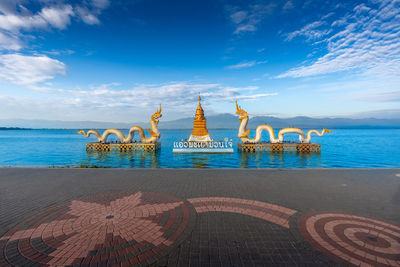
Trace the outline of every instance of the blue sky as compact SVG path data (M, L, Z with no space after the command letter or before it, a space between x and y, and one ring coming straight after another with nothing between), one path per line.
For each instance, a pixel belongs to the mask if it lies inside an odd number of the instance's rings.
M206 114L234 113L236 100L252 115L272 115L284 117L301 115L319 117L323 116L384 117L399 114L400 90L400 2L384 0L358 1L313 1L309 0L259 1L151 1L129 1L85 0L81 1L45 0L30 1L18 0L1 0L0 5L0 119L23 118L32 119L84 120L127 122L146 121L159 103L163 104L164 120L170 120L193 115L198 93L203 96Z

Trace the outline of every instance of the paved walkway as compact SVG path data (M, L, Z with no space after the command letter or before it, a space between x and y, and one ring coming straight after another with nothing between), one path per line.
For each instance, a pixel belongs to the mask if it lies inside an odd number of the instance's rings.
M98 266L114 265L119 266L141 265L164 266L357 266L400 266L400 169L272 170L201 170L77 169L31 169L1 168L0 176L0 266L14 265L19 266L67 265Z

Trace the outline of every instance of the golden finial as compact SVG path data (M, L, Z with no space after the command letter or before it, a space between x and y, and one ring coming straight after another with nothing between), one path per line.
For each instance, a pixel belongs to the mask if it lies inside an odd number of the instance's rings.
M199 104L200 104L201 98L200 93L198 97Z

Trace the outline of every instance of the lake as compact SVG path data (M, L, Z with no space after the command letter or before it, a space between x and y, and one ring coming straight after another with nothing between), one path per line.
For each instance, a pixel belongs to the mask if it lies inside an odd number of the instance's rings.
M121 153L117 152L105 153L88 153L85 149L86 142L97 142L95 137L86 138L82 135L77 134L77 130L50 130L0 130L0 166L5 167L103 167L130 168L393 168L400 168L400 129L335 129L330 133L320 137L313 135L312 142L321 143L321 153L299 154L294 152L276 153L265 152L251 153L243 153L236 150L236 144L241 141L237 138L237 130L209 130L211 137L217 141L227 138L233 140L235 150L234 154L172 154L173 142L189 138L191 130L161 130L161 149L155 153L143 152ZM285 140L294 141L298 139L296 134L285 135ZM264 131L263 140L267 140L267 135ZM114 137L108 140L116 140ZM129 131L125 129L125 134Z

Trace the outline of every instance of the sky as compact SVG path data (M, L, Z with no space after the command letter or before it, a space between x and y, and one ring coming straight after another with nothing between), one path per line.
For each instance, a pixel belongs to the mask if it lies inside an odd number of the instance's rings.
M190 1L140 0L125 1L93 0L0 0L0 119L34 119L80 121L103 121L126 122L145 121L162 103L163 121L193 116L200 93L206 116L221 113L235 113L235 100L252 116L269 115L281 117L300 116L323 117L400 117L400 0L345 1L307 0L235 1L213 0Z

